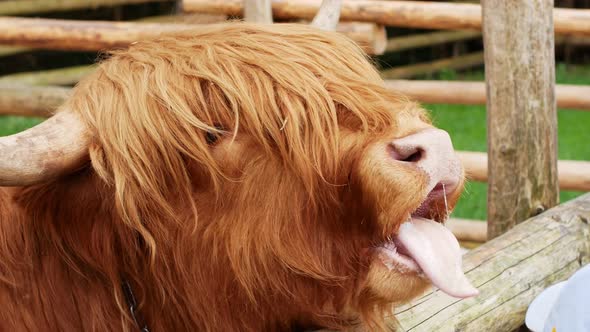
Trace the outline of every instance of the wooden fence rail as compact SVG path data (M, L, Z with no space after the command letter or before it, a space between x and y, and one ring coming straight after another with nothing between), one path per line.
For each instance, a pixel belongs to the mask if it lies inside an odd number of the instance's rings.
M62 68L39 71L31 72L23 72L2 76L0 76L0 84L7 85L13 84L39 86L52 85L73 85L79 81L80 79L94 71L96 67L93 65L80 65L82 66L77 66Z
M199 25L182 23L148 23L97 21L83 21L48 19L30 18L0 17L0 44L19 46L24 46L41 49L66 50L79 50L92 51L123 47L127 47L130 43L144 39L155 38L165 33L199 29ZM336 30L348 36L359 44L368 54L379 54L383 52L387 41L384 27L369 23L351 23L340 23Z
M5 56L9 56L25 52L31 49L26 47L22 47L4 46L0 45L0 57Z
M395 52L423 47L430 47L434 45L460 41L464 41L474 39L481 38L481 32L475 31L439 31L428 33L422 33L413 35L396 37L388 40L385 51L388 52Z
M386 85L393 90L398 91L415 100L425 103L459 104L468 105L486 105L486 90L484 82L437 81L415 80L387 80ZM586 111L590 110L590 86L576 85L556 85L556 91L557 107L564 108L582 110Z
M482 13L481 6L477 4L471 4L436 2L400 1L349 0L343 2L341 13L341 20L372 22L389 26L395 26L425 29L471 29L480 30L482 26ZM590 36L590 11L584 10L559 8L554 10L554 27L557 34ZM272 3L273 17L283 19L312 18L319 8L320 0L274 0ZM183 0L183 9L188 12L223 14L237 16L242 15L243 9L243 0Z
M66 100L70 93L70 89L61 87L49 87L21 86L12 84L4 86L0 82L0 114L24 116L45 117L51 116L56 109Z
M150 16L141 18L131 22L160 23L174 23L197 24L208 24L220 22L227 20L227 16L223 15L190 14L178 14L174 15L166 15ZM0 56L9 56L21 53L35 51L35 48L28 47L8 46L0 45Z
M583 191L590 191L590 161L563 160L559 160L557 164L558 174L558 180L560 189L564 190ZM488 157L486 153L478 152L459 151L458 153L462 161L469 179L475 181L484 182L488 182Z
M484 56L483 52L477 52L444 59L438 59L430 62L418 63L405 66L394 67L387 69L381 71L381 76L385 79L410 78L419 75L433 73L443 69L464 69L473 67L484 64Z
M456 218L450 218L445 224L453 233L459 241L467 241L471 242L480 243L486 242L487 238L487 224L485 221L477 220L471 220Z

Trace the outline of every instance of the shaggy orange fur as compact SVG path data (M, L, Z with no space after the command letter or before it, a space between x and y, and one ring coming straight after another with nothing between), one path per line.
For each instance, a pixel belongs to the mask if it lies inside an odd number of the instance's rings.
M425 175L415 170L400 169L395 172L378 172L383 162L373 154L388 141L430 126L424 112L416 105L387 90L375 69L355 44L341 35L294 24L259 26L240 22L210 26L138 43L125 50L114 52L95 72L80 83L65 107L78 113L94 140L89 150L90 164L77 172L46 184L0 191L0 330L62 331L136 331L120 288L122 277L128 279L140 304L139 310L152 331L270 331L320 327L341 328L358 321L372 328L381 327L384 307L407 300L426 288L426 283L397 276L391 281L374 281L381 277L369 274L370 256L365 252L393 231L424 198ZM457 200L458 192L448 198L451 205Z

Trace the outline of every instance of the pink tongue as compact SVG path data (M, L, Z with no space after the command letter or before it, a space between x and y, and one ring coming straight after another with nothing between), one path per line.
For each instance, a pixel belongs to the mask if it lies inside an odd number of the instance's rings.
M454 236L448 229L438 222L422 218L412 218L411 220L402 224L397 239L406 248L408 253L418 264L423 271L433 284L444 292L452 296L462 298L474 296L478 294L478 290L472 286L463 273L461 265L462 261L459 244Z

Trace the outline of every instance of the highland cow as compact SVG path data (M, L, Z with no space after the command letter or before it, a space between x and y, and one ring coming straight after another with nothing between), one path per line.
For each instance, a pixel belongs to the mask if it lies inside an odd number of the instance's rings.
M0 184L11 187L0 188L0 327L4 331L134 331L146 327L154 331L271 331L325 328L342 329L357 323L369 330L385 329L383 317L395 305L409 301L433 284L451 296L466 297L477 293L462 274L458 242L442 224L460 195L464 175L446 132L432 127L425 111L402 96L387 90L377 71L355 43L338 34L296 24L259 25L244 23L226 23L163 36L155 40L138 42L127 49L113 52L93 74L78 83L71 97L54 117L23 133L0 139Z

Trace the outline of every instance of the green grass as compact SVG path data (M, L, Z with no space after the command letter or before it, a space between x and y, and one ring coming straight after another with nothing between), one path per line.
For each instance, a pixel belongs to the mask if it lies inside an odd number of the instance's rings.
M0 116L0 136L4 136L14 134L33 126L41 122L41 119L10 116Z
M430 110L435 124L449 132L453 140L455 148L459 150L478 151L486 151L486 115L485 106L446 105L424 105ZM590 160L590 129L590 112L583 112L572 110L559 110L558 115L558 151L559 159ZM453 214L456 217L486 220L487 211L487 184L471 182L467 184L465 193ZM558 83L590 85L590 67L568 66L561 64L556 67L556 79ZM435 75L434 79L457 80L483 80L483 72L479 71L460 75L453 72L445 72ZM562 202L580 196L580 192L562 191L560 197Z
M430 110L436 125L448 131L453 139L455 147L459 150L478 151L486 151L486 115L484 106L444 105L424 105ZM590 112L582 112L570 110L562 110L558 113L559 159L590 160ZM487 185L480 183L467 183L466 192L461 200L454 213L456 217L486 220L487 190ZM561 64L556 67L557 83L590 85L590 66L566 66ZM0 118L0 136L13 134L36 124L41 120L5 116ZM478 71L460 74L450 71L443 71L429 78L452 80L483 80L483 71ZM573 198L581 194L576 192L561 192L561 200L565 201Z

